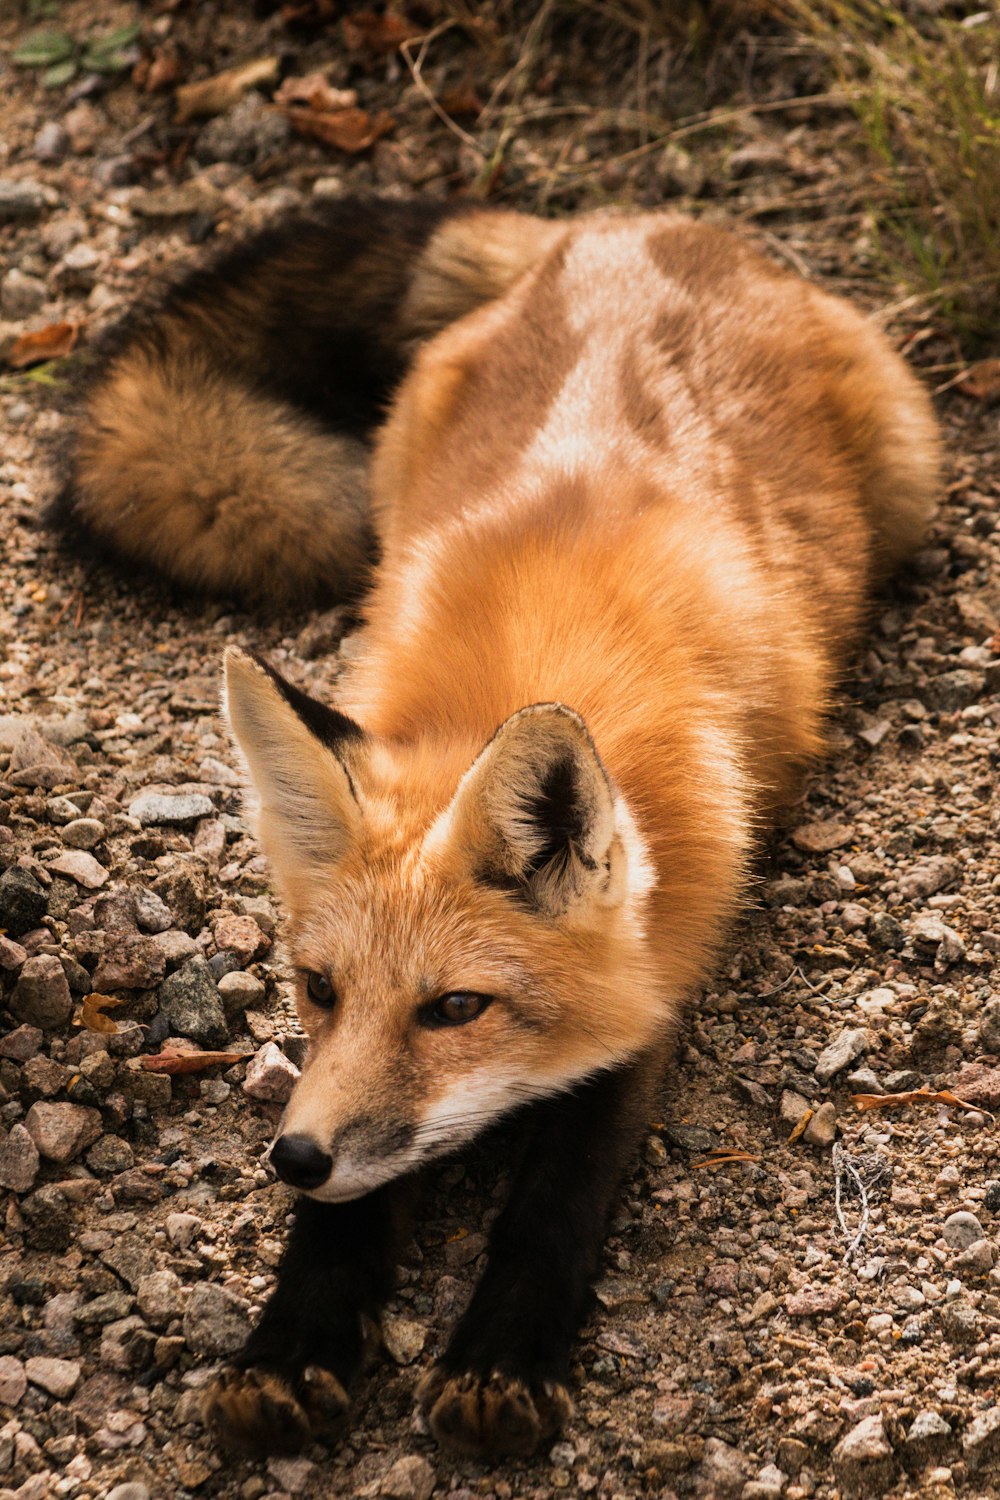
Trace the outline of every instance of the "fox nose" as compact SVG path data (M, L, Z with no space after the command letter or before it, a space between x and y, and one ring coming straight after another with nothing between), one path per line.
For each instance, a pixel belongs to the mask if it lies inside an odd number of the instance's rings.
M278 1136L270 1152L271 1161L279 1177L290 1186L305 1191L316 1189L324 1183L329 1176L333 1163L333 1157L326 1153L307 1136L298 1134Z

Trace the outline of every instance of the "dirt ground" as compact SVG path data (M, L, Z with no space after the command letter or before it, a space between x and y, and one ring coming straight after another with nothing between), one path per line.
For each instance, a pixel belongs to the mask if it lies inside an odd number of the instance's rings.
M0 379L0 1500L284 1496L621 1497L989 1496L1000 1493L1000 1165L992 1113L1000 1103L1000 882L995 799L1000 672L997 408L948 389L939 399L948 444L947 503L923 553L880 608L831 726L831 755L777 841L719 980L691 1015L675 1073L612 1228L597 1306L577 1350L575 1421L534 1462L486 1468L439 1453L413 1409L412 1388L469 1293L499 1182L495 1145L441 1169L386 1320L387 1352L358 1398L357 1424L341 1448L258 1464L229 1460L203 1435L197 1391L268 1294L291 1200L260 1162L280 1112L278 1094L303 1046L287 1010L266 870L240 822L238 776L217 708L218 660L227 641L252 644L318 695L336 679L343 614L274 618L184 601L64 550L41 521L60 441L72 425L60 363ZM39 21L8 0L0 17L0 348L64 320L80 326L83 345L154 278L265 218L349 187L441 194L469 192L558 215L583 206L669 204L740 224L772 254L879 315L937 390L961 367L956 343L880 275L869 210L873 182L848 115L806 45L766 27L668 45L575 6L411 7L429 40L410 44L411 67L371 25L307 24L318 3L262 15L232 0L134 4L67 0ZM259 92L206 119L174 124L173 86L271 55L287 77L320 69L373 117L388 109L394 131L355 153L297 135ZM7 55L38 24L79 36L141 20L144 73L88 74L49 90ZM176 1032L244 1059L172 1078L138 1062ZM860 1113L851 1095L912 1097Z

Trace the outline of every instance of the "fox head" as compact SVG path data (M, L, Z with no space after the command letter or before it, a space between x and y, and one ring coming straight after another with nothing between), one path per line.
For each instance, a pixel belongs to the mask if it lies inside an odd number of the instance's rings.
M615 791L579 715L559 704L532 705L513 714L477 752L441 743L408 745L374 739L355 721L303 694L256 657L231 649L226 662L226 709L255 791L257 831L290 919L285 938L296 974L298 1011L311 1040L308 1062L292 1095L272 1157L281 1176L325 1202L353 1198L458 1147L518 1104L565 1089L635 1053L663 1027L666 1008L643 942L643 911L652 873L629 809Z

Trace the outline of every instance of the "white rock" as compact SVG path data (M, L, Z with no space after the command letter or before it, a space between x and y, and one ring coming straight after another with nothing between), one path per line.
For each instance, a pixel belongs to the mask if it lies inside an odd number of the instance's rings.
M275 1043L269 1041L255 1055L248 1066L243 1085L244 1092L251 1098L269 1102L286 1103L299 1076L299 1069L289 1060Z

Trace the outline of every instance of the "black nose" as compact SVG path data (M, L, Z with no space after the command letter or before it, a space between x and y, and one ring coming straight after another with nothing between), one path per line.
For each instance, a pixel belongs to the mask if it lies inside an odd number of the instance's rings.
M271 1149L271 1161L279 1177L285 1182L295 1188L307 1191L318 1188L329 1176L333 1163L332 1156L324 1152L307 1136L295 1134L279 1136Z

